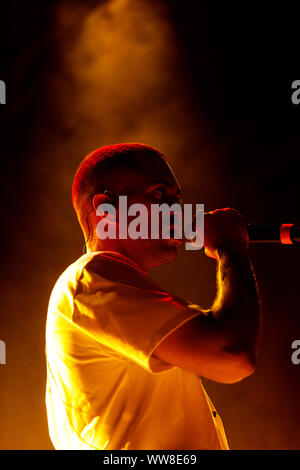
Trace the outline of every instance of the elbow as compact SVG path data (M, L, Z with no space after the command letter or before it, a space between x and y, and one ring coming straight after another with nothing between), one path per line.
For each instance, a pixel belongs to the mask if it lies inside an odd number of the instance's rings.
M228 365L226 373L224 374L222 382L224 383L231 384L239 382L252 375L256 368L256 359L254 355L247 352L237 352L235 353L230 353L228 360Z

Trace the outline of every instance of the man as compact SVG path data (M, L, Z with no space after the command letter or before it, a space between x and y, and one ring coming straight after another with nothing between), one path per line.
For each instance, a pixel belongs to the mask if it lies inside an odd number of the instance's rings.
M239 214L233 209L220 209L205 215L205 253L216 259L218 266L218 295L211 309L207 310L178 298L163 290L146 273L154 267L175 260L179 241L171 234L169 239L97 237L97 225L106 215L96 209L104 203L112 204L116 210L116 220L109 222L118 226L120 219L118 196L127 195L128 206L140 202L150 209L152 204L180 202L180 188L164 156L152 147L141 144L120 144L101 148L88 155L81 164L75 176L73 187L73 204L86 240L87 252L64 272L54 287L49 304L46 335L47 369L48 373L46 399L50 435L55 449L228 449L227 443L221 420L203 388L200 375L218 382L232 383L242 380L254 372L259 321L259 304L255 282L248 256L248 239L246 226Z

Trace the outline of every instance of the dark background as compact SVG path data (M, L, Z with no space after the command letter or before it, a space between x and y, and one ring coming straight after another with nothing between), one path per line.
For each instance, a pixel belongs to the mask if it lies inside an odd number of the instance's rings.
M82 157L94 148L111 143L136 141L155 145L166 154L182 186L185 202L204 203L206 211L221 207L235 207L252 223L299 222L298 176L300 107L291 103L291 83L299 77L297 44L298 16L292 4L275 2L231 4L137 0L113 0L109 1L11 2L2 9L0 80L6 80L8 104L0 106L1 164L1 281L0 338L7 346L7 365L0 365L0 449L52 449L48 434L44 401L45 383L44 333L48 299L58 275L82 253L83 240L72 209L70 195L73 176ZM222 417L231 449L300 449L300 367L291 363L292 341L300 339L299 278L300 247L295 246L252 246L251 253L259 287L264 318L264 327L257 369L254 375L237 384L226 385L205 381L206 387ZM202 252L182 252L176 262L153 271L152 275L174 293L207 307L215 296L215 264Z

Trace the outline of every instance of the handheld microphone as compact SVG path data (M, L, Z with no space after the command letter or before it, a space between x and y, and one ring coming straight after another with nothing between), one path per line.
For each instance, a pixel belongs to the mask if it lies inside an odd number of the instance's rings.
M300 243L300 224L288 224L266 225L262 225L248 224L247 226L249 237L249 243L258 243L267 244L271 243L288 244L295 244Z

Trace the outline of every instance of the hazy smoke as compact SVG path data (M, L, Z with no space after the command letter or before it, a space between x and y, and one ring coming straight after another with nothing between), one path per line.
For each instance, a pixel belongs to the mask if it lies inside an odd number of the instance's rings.
M56 33L61 69L53 76L52 89L55 98L54 103L59 109L61 127L72 137L67 140L75 164L79 149L83 154L96 147L117 142L142 142L156 146L166 153L170 160L186 181L199 184L199 175L195 176L195 170L201 170L200 186L208 176L212 156L216 151L208 136L208 131L199 113L194 108L184 61L178 41L170 20L170 13L166 2L143 0L112 0L88 11L77 10L68 3L64 3L57 8ZM65 149L66 140L63 143Z

